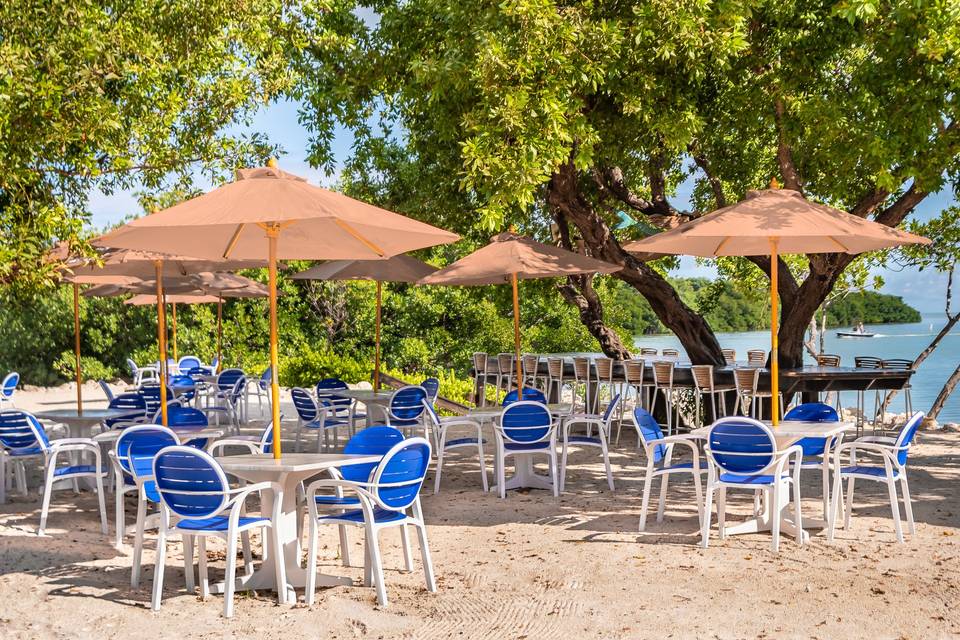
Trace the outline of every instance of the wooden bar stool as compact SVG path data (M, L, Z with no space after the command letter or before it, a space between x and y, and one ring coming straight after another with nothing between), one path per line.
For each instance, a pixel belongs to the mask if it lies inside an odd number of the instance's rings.
M486 406L486 386L488 375L488 354L484 352L475 352L472 357L474 372L474 392L476 396L474 400L476 406Z
M645 361L641 359L633 359L622 362L625 381L628 387L634 390L636 399L635 406L646 409L649 405L649 400L647 397L647 391L649 387L645 388L644 383L645 365ZM620 435L623 418L622 413L625 402L621 401L621 413L616 440L616 444L619 445Z
M614 360L607 357L599 357L594 359L597 385L594 401L599 407L603 401L602 394L604 384L610 399L614 396L613 383Z
M719 386L715 384L714 371L713 365L693 365L691 369L693 374L695 398L695 420L698 426L702 426L701 407L704 395L708 396L711 404L713 420L726 415L726 393L737 391L735 386L723 385ZM717 396L720 396L720 414L717 410Z
M673 358L679 357L679 350L670 348L664 348L661 352L664 357L675 357Z
M734 365L736 362L736 351L733 349L728 349L720 349L727 365Z
M535 354L524 354L522 357L522 372L525 386L529 385L534 388L538 388L540 356Z
M643 356L657 356L658 352L657 349L651 348L641 348L640 353Z
M577 409L577 401L580 386L583 385L584 390L583 399L584 397L583 413L590 413L591 387L592 378L591 373L591 365L590 358L577 356L573 358L574 370L574 391L572 408L575 413Z
M500 405L500 394L502 389L504 396L510 391L514 376L514 354L510 353L501 353L497 355L498 374L497 387L496 404Z
M655 415L658 398L663 397L666 410L667 425L667 433L668 437L673 434L674 388L674 375L675 363L671 361L670 362L658 361L653 363L654 377L654 384L653 399L650 411L651 415Z
M766 365L767 355L764 350L752 349L747 351L748 364L752 367L763 367Z
M549 401L554 401L560 404L563 400L563 390L565 381L564 366L564 359L560 357L547 357L547 368L548 372L547 379L547 383L545 392ZM551 397L555 390L556 394L554 398Z

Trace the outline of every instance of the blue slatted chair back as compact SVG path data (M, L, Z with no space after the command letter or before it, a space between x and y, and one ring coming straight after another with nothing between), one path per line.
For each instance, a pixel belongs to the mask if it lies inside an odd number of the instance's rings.
M185 373L194 368L200 367L202 364L201 360L195 356L190 355L181 357L177 364L178 369L181 373Z
M319 381L315 387L317 398L321 400L325 400L332 406L339 410L349 408L352 402L350 398L338 395L334 392L349 389L348 385L342 380L338 378L326 378Z
M387 426L371 426L356 433L347 443L344 447L343 454L372 455L382 456L389 452L396 444L404 440L403 434L397 429ZM366 483L370 481L372 472L379 463L372 463L347 465L340 468L341 475L345 479L353 482Z
M274 441L273 436L272 420L266 426L263 432L261 432L260 443L260 447L263 453L272 453L273 441ZM280 417L282 423L284 417L282 413Z
M901 466L906 464L910 447L918 429L922 423L925 414L922 412L917 412L911 417L903 428L898 436L896 445L899 449L896 455L898 462Z
M384 455L373 476L371 491L382 507L394 510L406 509L416 501L427 471L431 455L431 448L429 442L423 438L416 437L401 441L395 445Z
M160 450L154 458L153 469L154 480L163 503L175 514L181 517L203 519L215 516L225 507L228 501L229 487L225 473L217 462L207 453L191 447L179 446L172 446Z
M439 392L440 383L438 379L434 377L430 377L423 380L420 385L427 393L428 398L431 403L435 402L438 396Z
M115 443L114 450L115 457L122 469L133 477L147 477L153 474L153 459L159 451L166 447L180 445L179 439L173 431L161 425L136 425L122 431Z
M135 377L139 369L139 368L133 360L127 357L126 361L131 377Z
M0 412L0 448L14 451L36 449L38 453L48 448L50 443L49 439L42 425L37 418L28 412L20 410L10 409Z
M242 369L232 368L230 369L226 369L218 375L216 384L219 390L223 392L230 391L234 388L240 379L245 378Z
M308 391L302 388L296 387L291 390L291 397L300 420L305 423L311 422L317 418L318 414L318 408L315 401Z
M423 387L410 385L401 388L396 391L391 398L389 406L389 411L392 418L395 418L398 423L414 423L421 417L424 411L423 400L427 398L427 392Z
M210 367L206 367L201 365L193 367L185 371L181 368L181 373L184 373L194 379L204 375L209 375L211 371Z
M103 379L99 379L98 384L104 393L109 403L115 398L115 395L107 382Z
M708 437L708 452L715 464L724 472L746 475L753 475L759 473L773 462L776 449L776 441L770 429L758 421L747 418L733 417L720 419L711 426Z
M120 418L106 419L105 423L108 428L112 428L118 423L146 416L148 412L148 407L147 400L143 394L139 392L129 392L118 395L109 401L108 408L129 411L131 415Z
M645 409L641 407L634 408L632 415L635 427L646 448L649 442L660 440L664 438L664 434L660 426L652 415ZM665 459L667 448L664 444L656 444L650 453L655 464L659 463Z
M839 415L834 408L824 403L815 402L801 404L793 408L785 414L784 420L794 420L810 422L839 422ZM803 448L803 456L823 455L827 438L802 438L796 444Z
M272 375L271 374L272 370L270 366L268 366L261 375L258 381L259 389L266 390L270 388L271 384Z
M621 397L619 393L614 395L614 396L609 403L603 414L602 419L604 422L608 422L619 404Z
M553 420L548 408L542 403L524 400L507 405L501 414L500 425L502 432L506 438L514 442L523 443L529 443L541 441L548 437L553 426Z
M537 402L542 404L546 404L546 397L540 390L529 387L524 387L522 397L523 401ZM506 394L502 402L502 406L507 406L518 401L518 394L516 389L515 389Z
M145 385L141 387L138 392L143 398L146 404L146 412L149 416L155 413L161 408L160 395L160 384ZM165 387L168 402L172 401L174 397L173 391L169 387Z
M191 427L202 428L209 426L207 415L198 409L191 407L187 407L177 404L168 406L168 426L173 427L187 428Z
M185 374L180 374L171 376L169 383L170 386L187 387L187 390L181 390L181 396L189 400L193 398L195 394L196 381L189 375Z
M440 418L433 404L428 400L430 399L425 399L423 402L426 414L430 419L434 425L439 426L441 422Z
M20 380L20 376L18 372L9 372L4 378L0 387L0 394L7 398L12 397Z

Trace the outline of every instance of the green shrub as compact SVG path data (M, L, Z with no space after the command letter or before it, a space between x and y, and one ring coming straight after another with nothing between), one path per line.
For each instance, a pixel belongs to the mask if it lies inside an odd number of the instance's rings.
M370 380L372 368L371 363L366 360L356 360L349 356L338 354L328 350L318 351L308 347L299 354L281 359L280 368L280 382L282 386L291 387L311 387L323 378L332 377L340 378L349 384Z
M81 370L84 380L115 380L118 376L118 371L114 368L104 364L96 358L89 356L81 356ZM75 379L75 356L73 352L65 351L54 361L52 368L64 378L70 380Z

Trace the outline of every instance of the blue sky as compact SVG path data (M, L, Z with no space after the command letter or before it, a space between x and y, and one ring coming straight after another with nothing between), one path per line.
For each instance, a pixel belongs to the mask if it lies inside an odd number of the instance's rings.
M250 130L264 132L286 152L279 160L283 168L324 186L329 186L336 180L306 163L308 135L298 119L298 104L288 101L274 104L256 114L249 126ZM925 313L942 314L946 279L945 275L930 271L919 272L913 269L900 272L884 269L878 272L885 280L882 292L901 296L910 304ZM93 225L99 228L119 221L126 216L140 210L133 192L123 192L107 195L98 192L91 195L90 204ZM929 197L918 207L918 215L925 218L933 216L955 201L948 190ZM698 266L692 258L684 258L676 275L685 276L698 275L712 277L714 272L708 267ZM333 149L338 162L349 156L352 139L347 132L342 131L334 138ZM682 185L672 202L680 209L688 207L689 185Z

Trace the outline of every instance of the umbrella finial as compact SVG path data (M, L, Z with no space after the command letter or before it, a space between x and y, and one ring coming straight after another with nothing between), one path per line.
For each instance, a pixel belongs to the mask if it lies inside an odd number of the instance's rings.
M276 169L278 166L277 159L274 157L272 157L267 160L266 166L270 168Z
M769 187L771 189L779 189L781 188L779 183L776 177L772 177Z

